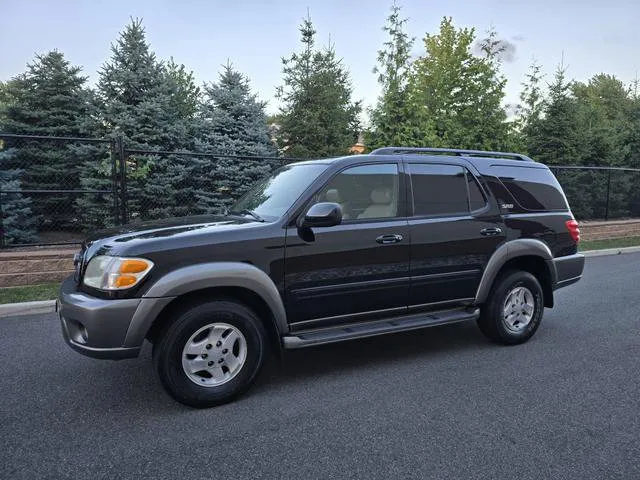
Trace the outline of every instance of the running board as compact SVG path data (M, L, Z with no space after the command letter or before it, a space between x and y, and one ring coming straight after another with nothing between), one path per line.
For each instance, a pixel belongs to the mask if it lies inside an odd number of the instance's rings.
M337 342L417 329L470 320L476 320L479 316L479 309L464 308L452 310L414 314L363 323L296 332L283 337L284 349L294 349Z

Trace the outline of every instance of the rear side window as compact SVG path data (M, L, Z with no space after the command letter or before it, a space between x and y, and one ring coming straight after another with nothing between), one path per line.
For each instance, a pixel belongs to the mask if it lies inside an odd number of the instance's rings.
M562 210L567 210L568 206L560 185L551 171L545 168L515 167L501 165L495 167L499 178L520 206L526 210L535 211Z
M466 169L458 165L436 164L423 164L411 163L409 166L413 196L414 215L418 216L429 215L446 215L465 214L472 210L476 210L485 206L485 199L475 179Z

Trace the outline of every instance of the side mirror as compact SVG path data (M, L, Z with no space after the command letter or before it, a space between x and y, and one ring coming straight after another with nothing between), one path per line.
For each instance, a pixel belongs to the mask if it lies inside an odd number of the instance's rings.
M311 206L299 223L299 227L303 228L320 227L330 227L340 224L342 220L342 211L340 205L336 203L326 202L321 202Z

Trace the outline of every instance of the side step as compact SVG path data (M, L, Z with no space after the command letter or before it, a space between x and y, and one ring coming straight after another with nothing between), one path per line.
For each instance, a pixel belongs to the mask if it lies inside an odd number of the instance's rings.
M363 323L296 332L283 337L284 348L293 349L337 342L417 329L469 320L476 320L479 316L479 309L464 308L452 310L414 314Z

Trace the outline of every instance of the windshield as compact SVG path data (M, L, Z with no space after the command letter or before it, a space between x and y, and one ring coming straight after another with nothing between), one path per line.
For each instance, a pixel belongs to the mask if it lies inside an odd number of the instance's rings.
M255 185L238 200L230 209L231 213L243 214L271 221L281 217L311 183L327 168L327 164L302 164L282 167Z

